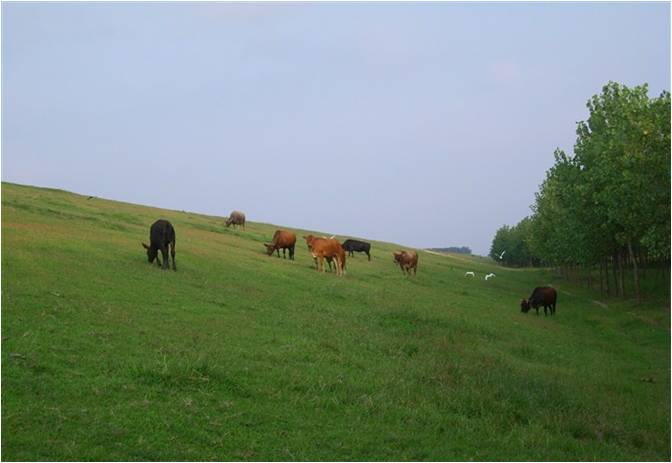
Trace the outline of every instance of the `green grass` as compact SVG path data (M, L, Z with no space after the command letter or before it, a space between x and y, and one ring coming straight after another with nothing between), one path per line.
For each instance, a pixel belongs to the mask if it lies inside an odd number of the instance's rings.
M417 278L407 278L393 265L391 252L401 246L373 242L371 263L362 255L349 259L346 277L317 273L300 235L294 262L264 255L263 242L269 240L277 226L249 222L245 232L225 228L222 218L132 205L58 191L2 183L2 460L670 460L670 312L661 302L637 307L630 301L606 300L607 308L592 302L598 295L555 279L551 271L502 269L485 259L421 252ZM140 242L147 240L149 224L163 216L176 226L178 272L160 270L148 264ZM536 286L551 283L560 289L556 317L520 314L518 302ZM482 275L492 270L498 275L486 283ZM480 278L465 279L466 270L476 271Z

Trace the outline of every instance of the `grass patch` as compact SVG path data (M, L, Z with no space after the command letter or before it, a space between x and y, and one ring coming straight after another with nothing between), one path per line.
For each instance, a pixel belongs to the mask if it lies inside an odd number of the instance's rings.
M669 307L660 304L634 305L631 301L605 300L606 307L595 304L597 294L563 283L546 270L508 270L486 259L421 252L418 278L406 278L390 260L397 245L373 241L371 262L359 257L348 259L348 275L318 274L302 240L298 239L295 262L264 254L264 245L279 226L249 222L246 231L225 228L225 218L159 209L4 183L2 187L2 447L5 460L432 460L670 460L670 352ZM139 242L146 241L150 224L160 216L176 225L178 273L149 266ZM555 317L520 314L519 301L536 286L551 283L561 290ZM493 270L498 278L485 282L481 276ZM465 271L475 271L481 278L464 278Z

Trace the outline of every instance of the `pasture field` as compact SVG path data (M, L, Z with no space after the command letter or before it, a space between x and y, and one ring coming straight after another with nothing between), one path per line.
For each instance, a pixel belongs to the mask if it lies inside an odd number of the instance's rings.
M127 204L52 190L2 183L2 460L670 460L670 313L667 299L642 304L612 300L595 301L600 295L564 283L547 270L506 270L483 258L421 252L417 278L406 278L392 262L393 243L372 242L372 262L362 254L348 260L346 277L316 273L299 229L295 262L266 256L264 246L278 226L249 222L245 232L225 228L223 218ZM175 225L178 272L164 271L148 264L140 242L147 242L149 225L162 217ZM519 302L536 286L551 283L559 290L557 314L554 318L520 313ZM485 283L482 275L492 271L498 275ZM464 278L467 270L476 271L477 279Z

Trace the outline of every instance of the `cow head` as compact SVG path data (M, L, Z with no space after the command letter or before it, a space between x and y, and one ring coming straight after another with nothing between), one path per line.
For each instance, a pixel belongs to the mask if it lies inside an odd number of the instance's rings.
M232 218L228 218L226 222L226 227L229 228L233 221Z
M403 254L403 251L395 251L394 253L393 251L394 261L396 263L398 263L400 260Z
M147 250L148 261L151 265L156 258L158 253L158 249L149 246L144 243L141 243L143 247Z
M521 301L520 307L521 305L521 312L523 313L527 313L530 309L530 305L528 301L529 300L523 299Z
M315 238L312 234L308 234L310 235L304 235L303 238L305 239L307 246L309 250L312 248L312 243Z
M267 255L271 256L275 249L275 246L271 243L264 243L265 248L266 246L267 251Z

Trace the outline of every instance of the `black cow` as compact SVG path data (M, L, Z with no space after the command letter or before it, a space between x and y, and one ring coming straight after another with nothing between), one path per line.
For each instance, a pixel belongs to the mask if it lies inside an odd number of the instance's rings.
M370 247L371 247L370 243L365 242L351 239L347 239L342 245L344 250L348 251L350 257L354 257L354 252L364 252L368 256L368 260L371 261L370 251Z
M539 315L539 307L544 306L544 314L547 315L547 307L550 311L551 315L554 315L556 310L557 292L554 288L546 286L544 287L536 287L528 300L524 299L521 302L521 312L526 313L532 308L536 309L537 315Z
M150 229L150 245L148 246L144 243L141 244L147 251L148 260L150 264L156 259L158 265L164 270L169 268L169 262L168 251L170 246L170 253L172 257L173 268L176 272L175 253L175 231L171 223L166 220L160 219L153 223ZM163 261L163 266L158 257L158 250L161 250Z

